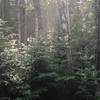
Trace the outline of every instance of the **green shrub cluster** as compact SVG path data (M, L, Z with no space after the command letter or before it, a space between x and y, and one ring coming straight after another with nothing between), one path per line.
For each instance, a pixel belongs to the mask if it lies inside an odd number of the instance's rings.
M40 46L34 38L31 42L29 42L27 46L21 43L17 43L17 40L13 39L14 34L10 34L9 31L4 30L8 28L4 22L1 22L0 25L0 52L0 100L95 100L99 98L98 95L97 91L99 84L100 80L99 78L99 74L96 70L94 65L87 62L87 61L84 57L81 57L84 64L84 68L83 66L72 69L74 73L68 74L63 68L65 68L66 66L61 68L61 73L58 68L61 67L61 63L59 64L58 65L59 60L55 58L57 58L58 52L56 52L56 55L52 56L52 52L47 51L48 49L46 42L44 42ZM64 65L63 61L66 59L62 59L62 54L59 58L63 64ZM58 45L56 49L60 52L59 47ZM71 67L72 66L68 66L67 67Z

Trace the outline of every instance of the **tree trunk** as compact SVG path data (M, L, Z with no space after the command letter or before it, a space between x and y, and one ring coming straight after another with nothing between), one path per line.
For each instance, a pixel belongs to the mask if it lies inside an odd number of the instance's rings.
M97 70L100 70L100 0L96 0L96 19L97 33L97 60L96 58L97 64Z
M33 0L33 3L35 11L35 35L38 42L43 40L44 36L43 35L43 27L42 16L41 12L40 1L38 0Z
M63 0L60 2L57 0L59 10L60 20L59 18L60 22L60 28L61 30L60 31L63 36L63 38L65 42L66 48L66 50L67 54L66 52L67 56L66 54L67 58L66 61L67 59L67 65L68 67L65 69L68 70L69 68L70 72L72 72L72 68L69 66L72 66L71 63L71 49L70 40L71 36L70 38L71 33L70 28L70 22L69 13L68 0L67 1Z
M25 12L24 3L25 5L24 0L18 0L17 3L18 10L17 15L17 24L18 22L17 26L18 24L18 29L19 41L25 43L27 38L25 34Z
M100 0L96 0L96 4L95 2L96 6L95 10L96 12L96 26L97 38L97 42L96 55L96 68L98 72L100 69ZM95 95L97 100L99 100L100 98L100 85L98 85L96 90L96 94Z
M9 19L9 0L1 0L0 5L0 18L1 18L6 21L10 20Z

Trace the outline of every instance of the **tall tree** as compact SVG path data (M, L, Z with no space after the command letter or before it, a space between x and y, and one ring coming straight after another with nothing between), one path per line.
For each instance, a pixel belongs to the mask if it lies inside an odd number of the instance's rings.
M17 21L18 25L17 23L18 27L19 41L24 42L26 42L26 38L27 38L25 34L25 6L24 8L25 4L25 1L23 0L17 0L17 8L18 6L17 11L18 9L17 16Z
M33 4L35 12L35 29L36 37L38 42L42 40L43 38L43 29L42 16L41 9L40 0L33 0Z
M70 5L70 13L71 23L70 21L71 25L71 39L72 37L71 41L73 60L73 64L75 68L79 67L83 67L90 66L89 63L93 64L94 66L95 56L95 51L96 41L95 28L94 19L94 15L92 11L92 2L94 1L90 0L72 0L74 1L69 1Z
M0 5L0 18L1 18L6 21L8 21L9 17L9 0L1 0Z
M96 25L97 29L97 70L100 70L100 0L96 0L96 23L97 27Z
M70 60L71 55L69 54L71 54L70 49L71 51L70 46L70 40L69 42L70 36L70 25L69 12L68 1L63 0L59 2L59 0L57 0L58 7L59 13L59 20L58 20L56 32L55 31L52 38L53 42L52 45L53 43L53 54L54 60L53 58L54 62L53 62L55 66L56 71L58 69L58 71L65 74L67 73L71 73L72 69L71 68L71 64L70 66L71 58ZM57 66L58 68L56 68Z

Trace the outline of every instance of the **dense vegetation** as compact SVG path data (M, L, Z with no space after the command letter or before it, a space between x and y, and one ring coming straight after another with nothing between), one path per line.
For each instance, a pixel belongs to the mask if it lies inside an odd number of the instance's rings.
M72 0L66 1L68 0L61 0L63 1L56 0L52 1L48 0L42 0L40 3L40 0L33 0L33 5L32 4L32 0L28 0L26 6L22 1L21 3L25 6L21 8L20 9L20 13L17 12L19 16L18 17L18 22L14 22L14 16L10 19L8 12L10 12L6 3L11 1L8 0L0 0L0 15L0 100L100 100L100 73L97 67L100 67L98 62L100 59L98 58L99 50L99 41L97 44L99 37L97 37L97 32L99 35L99 31L94 31L100 28L95 24L96 20L99 21L99 16L100 14L96 12L94 7L95 3L93 0L86 0L80 1ZM51 19L54 13L54 11L50 13L52 15L50 19L53 23L49 26L47 26L47 23L43 23L42 17L47 13L43 12L47 10L50 10L49 6L54 10L55 6L55 2L58 6L58 10L60 17L55 19L55 23ZM24 17L28 19L25 22L25 27L22 23ZM28 32L26 36L26 31L33 32L33 34L28 35ZM35 27L34 33L31 26L33 23ZM31 24L29 19L33 20L34 16L34 22ZM47 31L48 27L51 30L55 30L52 32ZM30 12L35 15L31 16ZM34 11L31 7L34 6ZM47 8L44 11L43 11L43 8ZM49 19L47 16L45 20ZM30 29L28 26L30 22ZM29 28L24 29L26 26ZM22 13L23 10L26 13ZM66 5L65 1L68 3ZM12 9L10 10L14 13ZM4 12L1 10L4 9ZM50 21L47 22L50 24ZM43 28L45 25L45 29ZM24 16L22 15L27 14Z

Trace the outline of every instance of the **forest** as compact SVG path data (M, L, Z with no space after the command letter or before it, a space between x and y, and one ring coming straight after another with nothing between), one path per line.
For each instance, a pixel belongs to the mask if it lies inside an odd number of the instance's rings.
M100 0L0 0L0 100L100 100Z

